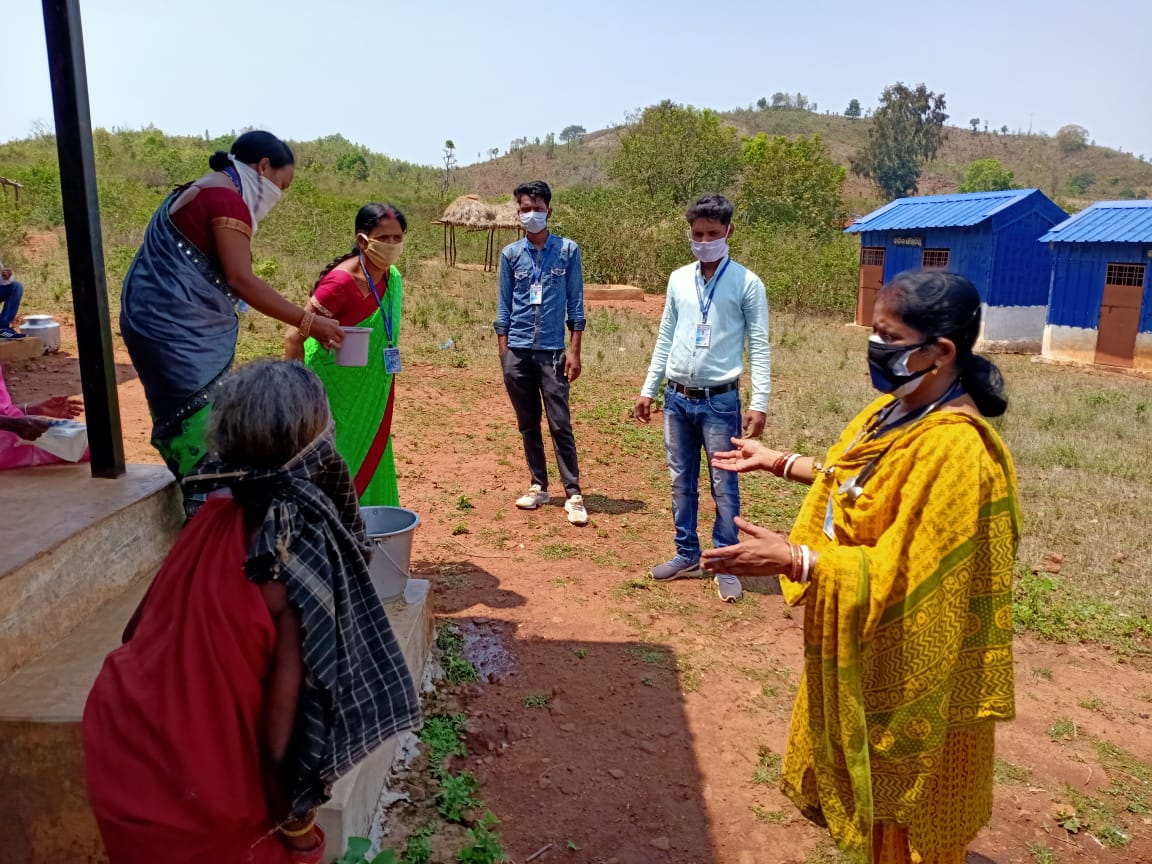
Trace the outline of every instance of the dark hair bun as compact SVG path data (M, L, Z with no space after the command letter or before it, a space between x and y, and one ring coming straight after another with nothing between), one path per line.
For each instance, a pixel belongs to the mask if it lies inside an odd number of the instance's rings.
M209 167L215 171L221 171L226 169L232 165L232 161L224 150L217 150L209 159Z

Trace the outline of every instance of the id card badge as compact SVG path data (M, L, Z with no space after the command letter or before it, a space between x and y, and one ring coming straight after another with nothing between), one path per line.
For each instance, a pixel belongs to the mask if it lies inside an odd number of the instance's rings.
M823 526L823 530L826 536L830 540L835 540L833 505L832 493L830 493L828 498L826 512Z
M695 347L700 348L706 348L710 347L710 325L706 323L700 323L697 327L696 332Z
M396 374L402 371L400 351L397 347L390 347L385 349L384 354L384 362L386 374Z
M529 300L531 305L542 305L542 284L538 282L530 284Z

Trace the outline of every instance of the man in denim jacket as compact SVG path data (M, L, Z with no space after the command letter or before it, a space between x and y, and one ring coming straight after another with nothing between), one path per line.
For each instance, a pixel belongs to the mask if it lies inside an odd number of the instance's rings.
M515 502L518 508L531 511L549 502L547 465L541 428L541 405L546 414L560 476L564 486L569 523L584 525L589 520L581 494L577 454L569 409L569 385L579 376L582 333L585 327L581 257L577 243L549 233L551 190L542 180L518 185L513 194L526 236L504 248L500 256L497 316L494 325L505 384L516 415L531 479L529 490ZM571 343L565 351L565 327L571 332Z

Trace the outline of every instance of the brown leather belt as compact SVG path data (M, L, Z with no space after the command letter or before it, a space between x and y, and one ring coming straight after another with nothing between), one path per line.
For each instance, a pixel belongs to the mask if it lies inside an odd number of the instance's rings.
M675 392L679 393L690 399L704 399L729 392L738 388L739 384L738 380L713 387L689 387L670 380L669 384Z

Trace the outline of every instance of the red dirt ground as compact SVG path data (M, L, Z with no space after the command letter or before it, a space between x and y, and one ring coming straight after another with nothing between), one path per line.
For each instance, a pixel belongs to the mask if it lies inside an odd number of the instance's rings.
M526 480L515 425L493 361L492 368L451 370L460 392L472 391L470 406L444 405L443 367L406 363L396 437L402 495L424 518L417 537L414 571L434 582L437 613L505 642L518 665L514 676L474 689L467 765L481 780L480 795L497 816L509 859L519 862L551 843L538 862L785 864L835 862L824 832L803 821L772 783L753 783L759 752L782 753L801 660L801 626L764 579L736 606L721 605L706 583L691 580L658 587L635 580L672 550L666 487L646 479L664 464L660 450L638 455L620 448L624 418L599 425L575 416L592 522L585 530L569 527L559 506L525 515L511 505ZM1146 669L1099 646L1064 645L1020 638L1017 642L1018 720L1000 727L999 756L1006 764L991 826L974 842L969 862L1146 862L1152 860L1152 817L1139 812L1152 798L1138 765L1106 771L1093 744L1096 738L1121 745L1144 765L1152 763L1152 679ZM3 370L17 401L80 391L73 333L66 331L63 353ZM1125 848L1106 848L1087 831L1071 834L1054 822L1054 813L1074 793L1094 795L1114 809L1132 840ZM125 353L115 355L128 460L158 462L148 443L148 411ZM1072 740L1053 742L1049 729L1059 717L1074 720ZM1135 791L1125 799L1102 790L1119 780ZM625 305L658 316L657 303ZM1104 705L1081 707L1088 694L1103 696ZM1034 843L1049 848L1055 858L1042 858Z

